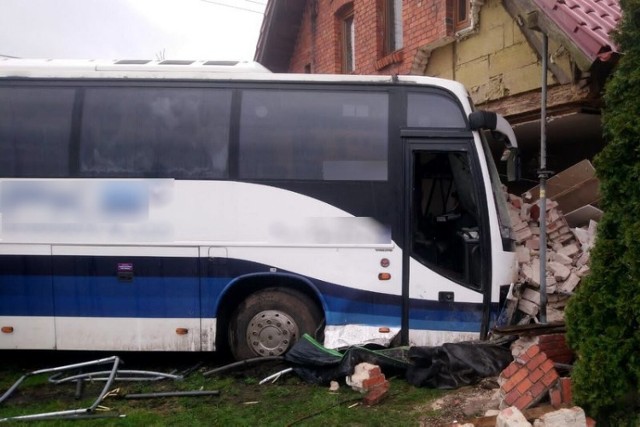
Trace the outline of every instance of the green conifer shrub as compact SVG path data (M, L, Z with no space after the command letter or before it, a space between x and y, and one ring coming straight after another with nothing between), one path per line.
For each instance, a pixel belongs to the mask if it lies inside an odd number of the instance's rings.
M638 395L640 388L640 0L621 0L623 18L615 38L623 55L605 89L605 106L603 116L604 134L607 145L594 161L601 186L603 217L598 226L596 243L591 253L591 271L570 301L566 310L567 332L569 342L579 356L572 373L574 401L600 422L612 425L640 425L640 403Z

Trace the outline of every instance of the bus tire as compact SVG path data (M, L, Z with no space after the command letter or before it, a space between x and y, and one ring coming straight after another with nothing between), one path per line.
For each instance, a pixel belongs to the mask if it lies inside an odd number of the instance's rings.
M237 361L257 357L278 356L283 355L305 333L314 336L322 321L322 312L314 301L303 293L287 288L268 288L252 294L243 301L232 314L229 325L228 334L231 353Z

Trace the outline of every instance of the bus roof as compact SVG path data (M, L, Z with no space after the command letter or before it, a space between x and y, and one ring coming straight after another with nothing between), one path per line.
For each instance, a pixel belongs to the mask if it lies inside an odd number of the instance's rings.
M232 80L255 81L354 83L376 83L381 84L397 82L441 87L450 90L463 99L467 98L467 92L461 84L450 80L423 76L357 75L325 74L302 74L272 73L259 63L250 61L206 61L172 60L157 61L153 60L77 60L0 58L0 78L69 79L163 79L208 80L227 81Z

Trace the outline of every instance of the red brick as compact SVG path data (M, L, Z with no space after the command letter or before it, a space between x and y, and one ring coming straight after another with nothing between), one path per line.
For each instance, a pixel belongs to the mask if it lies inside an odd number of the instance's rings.
M528 362L526 366L529 371L532 371L542 364L544 362L548 360L548 359L545 353L538 353L533 359Z
M289 61L288 72L303 72L306 64L312 64L312 71L318 73L333 73L341 71L341 52L340 43L341 23L339 19L341 8L352 2L355 19L356 45L355 43L356 74L409 74L415 56L406 52L416 52L419 47L441 40L445 37L452 35L451 25L446 25L447 19L451 20L453 11L448 11L446 7L433 7L422 2L403 2L403 37L404 41L403 56L400 63L395 63L379 70L374 69L376 62L384 57L382 35L382 19L377 13L378 3L373 1L331 0L319 0L315 2L308 2L301 19L299 31ZM438 0L436 5L445 4L444 0Z
M565 349L563 350L559 349L555 351L549 351L547 354L548 358L552 360L554 363L558 363L571 364L575 357L573 352L569 349Z
M534 383L538 381L544 374L544 373L541 369L537 368L531 372L530 373L528 377L530 381Z
M540 349L538 345L532 345L532 346L528 348L524 355L520 357L527 360L527 361L533 358L538 354L540 353Z
M376 365L377 366L374 366L368 370L369 376L369 378L373 378L373 377L382 375L382 373L380 367Z
M521 396L521 394L515 389L514 389L505 396L503 400L508 406L512 406L516 400L517 401Z
M558 363L571 363L574 359L574 352L567 346L564 334L553 334L539 337L539 345L542 351L546 353L548 358Z
M503 378L508 379L516 373L521 367L521 365L516 362L512 362L509 366L502 371L501 376Z
M522 368L507 381L502 387L502 388L505 392L509 392L528 375L528 371L526 369Z
M389 382L385 381L384 383L374 388L367 393L363 399L364 403L369 406L375 405L379 403L387 397L390 386Z
M386 381L384 375L376 375L374 376L369 378L362 381L362 388L366 391L376 387L382 384Z
M527 378L526 378L518 384L516 388L516 389L519 393L524 394L527 390L533 386L533 383Z
M527 394L522 396L519 399L514 402L513 406L515 406L519 409L523 409L527 408L530 404L532 404L534 399L531 395Z
M570 378L560 378L559 382L561 391L562 402L564 403L571 404L572 402L572 383Z
M553 353L570 351L566 344L564 343L549 343L547 344L541 344L540 346L542 351L548 354L549 356L549 353Z
M541 348L544 344L553 343L560 343L558 342L564 343L566 342L564 334L550 334L546 335L542 335L538 337L538 344Z
M554 365L552 361L548 359L547 358L544 362L543 364L542 362L541 368L545 373L549 372L554 369Z
M568 347L564 346L556 346L555 348L551 348L544 351L544 352L547 356L549 358L553 359L553 356L569 354L572 355L572 352Z
M533 396L537 398L538 397L545 393L548 389L547 385L546 387L542 382L538 382L534 384L534 385L529 391L529 393Z
M554 387L550 389L549 390L549 396L551 405L556 409L560 407L562 403L562 398L561 391L559 387Z
M545 374L541 380L542 383L548 387L552 385L557 381L559 377L556 371L555 370L551 370Z

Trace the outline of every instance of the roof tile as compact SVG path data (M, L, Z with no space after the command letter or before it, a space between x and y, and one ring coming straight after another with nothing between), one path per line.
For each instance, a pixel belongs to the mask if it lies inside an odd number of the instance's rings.
M621 9L618 0L533 0L543 12L567 34L591 61L595 62L596 60L607 61L612 57L611 53L618 52L617 47L611 36L612 32L616 27L621 18Z

